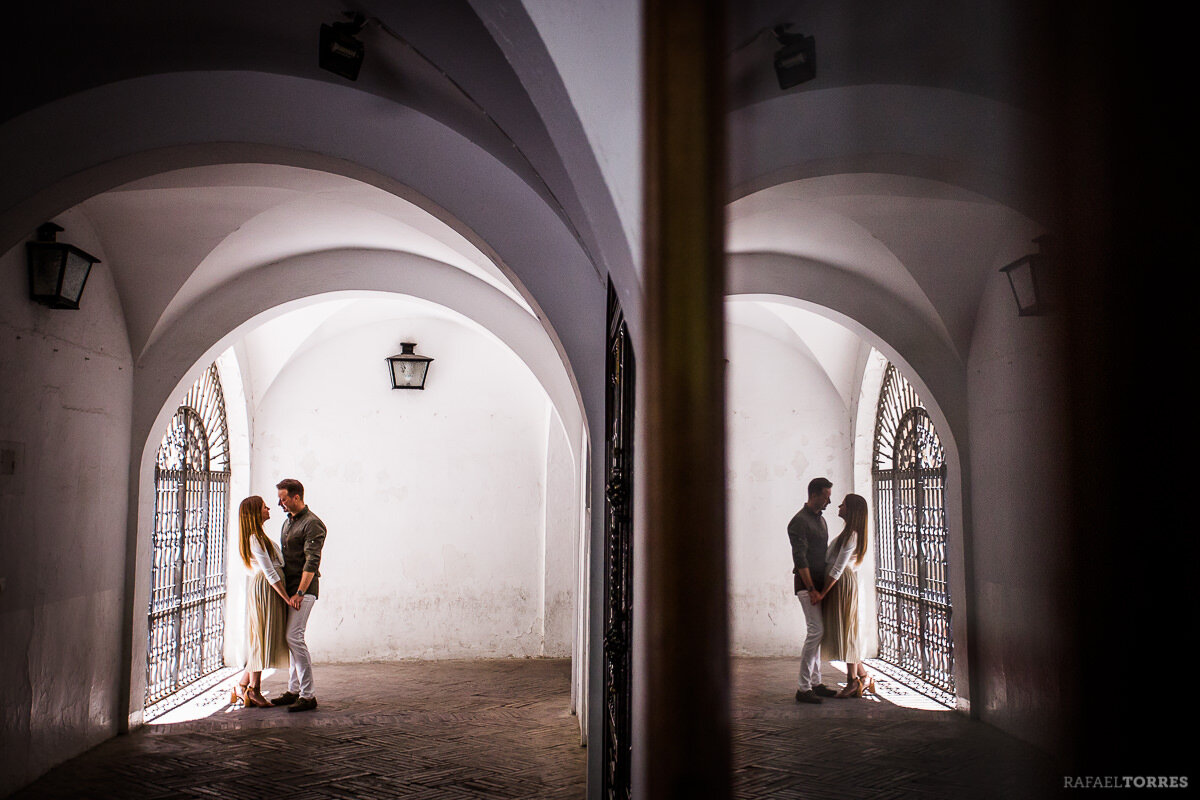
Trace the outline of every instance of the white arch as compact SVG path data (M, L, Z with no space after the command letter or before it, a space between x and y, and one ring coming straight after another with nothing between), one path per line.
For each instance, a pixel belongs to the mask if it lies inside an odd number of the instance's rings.
M784 94L730 112L730 201L768 187L808 177L865 172L893 174L924 178L964 188L992 199L1050 228L1056 220L1056 195L1043 181L1053 175L1047 143L1052 141L1045 122L1029 112L998 101L955 90L920 86L869 84Z
M302 254L237 275L196 300L150 344L136 365L132 436L136 446L136 533L133 608L142 608L147 597L153 521L153 464L160 431L174 409L175 400L204 368L248 328L287 310L285 306L335 293L385 292L415 297L456 310L496 336L527 365L544 388L562 423L575 465L585 465L587 457L584 407L556 350L539 323L521 305L497 288L450 265L408 253L360 249L349 249ZM143 672L135 653L131 676L136 686L131 701L138 707L137 679ZM135 617L133 643L144 640L143 620ZM577 621L585 611L581 601L575 612ZM575 477L583 483L583 473Z
M946 508L952 532L949 557L962 567L952 574L951 593L962 613L955 616L954 638L964 645L956 654L956 680L966 704L970 702L971 621L978 612L965 591L974 586L967 361L984 287L999 267L1031 251L1031 238L1057 225L1056 207L1046 146L1053 140L1043 122L1031 113L991 99L949 89L877 84L794 92L740 107L730 113L730 196L736 252L728 255L727 294L741 296L780 295L844 323L887 356L930 403L930 411L946 445L950 482ZM762 237L737 216L737 210L768 189L782 202L793 202L810 235ZM810 218L824 213L833 225Z
M913 373L914 384L935 399L942 419L934 419L951 433L964 430L966 422L966 389L963 362L936 322L908 306L874 283L824 262L781 253L744 253L727 256L727 295L752 298L757 295L778 296L838 321L899 362L910 366L906 374Z
M406 198L453 227L505 271L563 351L582 396L599 406L603 401L605 283L568 226L540 194L498 158L446 126L418 112L346 86L290 76L248 72L223 71L154 75L97 87L42 106L0 126L0 168L7 174L0 196L0 252L23 240L37 224L99 193L146 176L182 167L222 163L275 163L306 167L351 177ZM105 124L84 129L72 123L79 119L103 119ZM366 121L352 132L345 129L342 120ZM62 131L60 138L45 137L45 130Z
M526 174L528 165L507 151L495 152L417 110L343 84L285 75L243 71L197 71L145 76L91 88L45 104L0 125L0 166L7 176L0 193L0 251L28 237L34 226L97 194L144 177L183 167L228 163L285 164L329 172L363 181L409 200L452 227L501 268L532 309L558 354L582 406L584 435L571 441L585 455L584 517L592 538L599 537L600 515L591 516L589 498L603 496L603 470L586 467L595 454L589 442L602 438L605 356L605 279L542 184ZM131 452L142 453L149 420L162 408L143 399L168 397L189 362L176 353L160 363L177 365L161 375L139 362L134 380L138 424ZM126 600L132 610L139 567L147 558L139 549L136 519L145 515L145 466L136 459L131 465ZM194 341L168 345L165 349L204 350ZM77 126L79 119L102 120L102 125Z
M408 253L360 249L339 249L295 256L240 274L203 295L149 345L137 362L138 380L134 410L134 436L157 429L166 421L162 410L174 390L186 383L188 371L224 350L244 326L287 303L335 291L391 292L420 298L459 311L496 335L528 365L547 392L573 442L583 432L584 405L569 378L568 370L537 320L498 289L446 264Z
M929 411L945 445L947 469L946 506L949 560L962 568L952 570L950 590L954 605L964 612L954 615L954 640L966 643L970 632L970 605L967 587L971 564L968 558L970 535L970 488L965 371L956 356L936 330L868 281L854 278L826 264L777 254L744 254L729 256L728 300L759 300L794 305L835 321L851 330L891 360L929 403ZM970 704L969 649L965 647L955 654L956 683L963 702Z

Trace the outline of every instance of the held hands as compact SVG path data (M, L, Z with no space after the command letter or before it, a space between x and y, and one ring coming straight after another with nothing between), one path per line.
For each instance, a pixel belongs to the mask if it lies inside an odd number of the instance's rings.
M301 606L301 602L303 595L295 594L289 598L287 602L290 607L296 610L299 610Z
M814 588L808 591L810 602L814 605L820 603L824 594Z

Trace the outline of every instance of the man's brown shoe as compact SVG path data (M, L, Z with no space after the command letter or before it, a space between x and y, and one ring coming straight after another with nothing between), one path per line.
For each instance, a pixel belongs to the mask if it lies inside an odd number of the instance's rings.
M271 704L277 706L290 706L296 702L299 698L298 694L290 691L270 700Z
M288 707L288 712L296 712L313 710L317 708L317 701L315 697L309 698L300 697L297 701Z

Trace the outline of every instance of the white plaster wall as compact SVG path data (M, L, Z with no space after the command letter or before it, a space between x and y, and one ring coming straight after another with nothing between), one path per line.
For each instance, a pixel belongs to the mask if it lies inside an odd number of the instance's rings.
M731 632L732 652L739 655L795 655L803 638L802 613L793 592L791 555L786 525L807 499L807 484L813 477L825 476L833 482L834 505L824 512L832 538L841 529L835 505L850 490L853 471L853 433L845 400L808 350L759 329L735 324L727 326L727 471Z
M116 734L124 583L127 485L132 399L132 366L123 316L108 263L93 267L78 311L48 309L30 302L23 244L0 256L0 444L17 456L11 474L0 475L0 689L0 796L7 794L57 764ZM54 220L66 229L60 238L105 259L84 215L74 211Z
M539 656L543 651L544 598L570 582L569 573L543 585L541 548L548 518L559 519L559 508L546 505L548 399L528 369L493 337L449 315L378 321L323 338L295 355L264 394L253 417L252 491L273 498L277 480L293 476L305 483L307 501L329 528L321 567L320 598L309 622L308 641L316 661L355 661L424 658ZM398 351L401 339L418 342L417 352L435 357L424 392L390 390L383 358ZM567 530L551 530L547 564L557 565ZM282 514L269 521L268 533L277 537Z
M242 565L239 549L239 502L250 493L250 448L251 434L242 369L234 348L229 348L216 361L224 395L229 438L230 458L229 510L228 514L226 560L228 567L224 643L225 664L231 666L243 666L248 655L246 643L246 600L249 583Z
M544 501L545 505L543 576L544 585L543 602L544 638L542 655L550 657L570 657L572 653L576 583L577 579L576 556L579 524L579 476L562 423L547 403L547 433Z
M1055 710L1063 707L1062 674L1054 666L1063 647L1059 637L1071 629L1061 604L1061 586L1080 558L1066 551L1067 515L1061 498L1068 497L1067 430L1063 409L1068 393L1059 342L1063 340L1058 316L1020 318L1005 276L995 273L986 284L968 362L974 548L977 654L980 694L973 700L984 720L1053 752L1060 747L1061 723Z

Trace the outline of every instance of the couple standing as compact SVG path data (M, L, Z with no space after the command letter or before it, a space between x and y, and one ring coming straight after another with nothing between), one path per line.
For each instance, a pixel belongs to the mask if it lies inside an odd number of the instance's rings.
M864 667L858 624L856 568L862 563L867 547L867 505L864 497L848 493L837 511L845 524L840 534L830 544L827 524L821 513L831 503L832 483L822 476L809 482L807 501L788 524L787 530L793 557L794 590L803 610L806 622L806 636L801 655L799 687L794 698L799 702L822 703L822 697L861 697L864 690L874 692L874 681ZM820 667L822 655L827 660L837 660L846 662L847 684L841 691L835 691L822 684Z
M317 706L310 655L304 638L307 622L318 595L319 564L326 533L325 524L309 509L304 500L304 488L300 481L288 478L277 483L278 503L287 514L278 548L266 537L262 525L270 516L270 510L261 497L251 496L242 501L239 511L240 553L246 568L254 574L247 596L248 657L245 671L230 700L245 707L287 706L290 712L314 710ZM289 667L288 692L268 702L261 693L261 673L264 669Z

